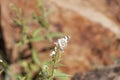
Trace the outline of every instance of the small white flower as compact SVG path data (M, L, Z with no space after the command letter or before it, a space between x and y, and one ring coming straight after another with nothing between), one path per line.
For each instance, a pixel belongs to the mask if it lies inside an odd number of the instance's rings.
M0 59L0 62L2 62L4 61Z
M43 68L45 70L49 67L46 65L44 65Z
M59 47L59 48L62 52L63 50L67 45L68 41L70 37L68 36L63 37L65 38L58 39L58 41L54 43Z
M55 55L57 53L54 51L52 51L50 55L51 56Z

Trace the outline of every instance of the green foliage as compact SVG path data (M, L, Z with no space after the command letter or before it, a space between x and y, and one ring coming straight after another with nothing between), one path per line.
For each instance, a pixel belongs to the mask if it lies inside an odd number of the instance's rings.
M7 69L8 64L7 63L2 57L1 52L0 55L0 76L5 70L6 69Z
M52 60L50 61L44 62L40 62L39 55L37 54L39 54L36 50L32 44L33 42L46 40L50 42L52 42L54 38L58 38L62 36L63 36L63 34L58 32L54 33L51 32L49 28L50 28L49 25L49 21L48 23L47 16L48 14L42 4L40 0L37 0L37 6L41 12L41 13L39 16L38 14L34 12L32 17L39 23L39 28L32 32L32 34L29 34L28 32L30 28L29 27L26 22L26 21L22 15L22 13L21 9L16 7L14 4L10 4L11 7L14 12L15 12L16 16L14 20L13 21L15 25L15 26L20 27L21 31L22 31L21 34L22 35L20 40L17 44L20 50L26 43L26 45L31 44L31 54L32 56L30 61L19 59L20 60L15 63L24 69L16 75L12 75L13 79L18 80L32 80L34 76L34 80L54 80L54 78L59 77L59 78L61 77L67 77L65 78L64 79L65 79L68 80L68 75L65 74L57 71L57 68L64 65L60 64L60 63L62 56L62 52L58 49L57 45L54 49L57 54L53 56L52 55ZM8 70L6 70L6 78L5 80L9 79L11 77L10 75L10 71ZM10 68L12 64L6 65L8 64L2 63L2 64L5 68L7 65L8 69ZM46 34L44 35L42 34L42 30L45 30L46 32ZM5 70L3 69L1 69L0 72L1 73ZM24 53L20 52L23 53L19 55L21 55ZM35 75L32 74L35 73ZM60 80L64 80L63 79L63 78L62 79Z
M32 49L32 59L36 64L40 64L40 61L38 56L39 56L35 49Z
M4 70L5 69L0 69L0 75Z
M26 80L26 77L19 76L18 79L19 80Z
M36 21L37 20L41 27L46 28L44 29L49 29L49 23L47 19L46 18L48 14L42 4L40 0L37 0L37 5L40 11L41 11L41 15L40 16L35 13L33 13L33 17Z
M70 77L70 75L64 73L58 70L56 72L55 70L54 76L59 78L63 78L61 77L66 78Z

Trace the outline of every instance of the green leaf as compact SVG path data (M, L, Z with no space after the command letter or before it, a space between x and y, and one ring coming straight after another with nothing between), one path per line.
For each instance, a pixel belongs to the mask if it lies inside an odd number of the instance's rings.
M69 77L59 77L58 80L71 80L71 78Z
M17 26L21 26L21 24L20 20L16 19L13 20L15 25Z
M41 30L40 28L36 30L35 30L33 34L33 37L36 37Z
M17 11L17 9L15 5L16 4L10 3L10 5L8 6L10 6L12 10Z
M5 69L6 68L8 67L8 64L3 58L1 63L0 61L0 69L1 67ZM1 53L0 55L0 59L2 57Z
M23 39L23 44L27 44L29 41L26 34L25 36L24 34Z
M27 77L19 76L18 75L18 80L25 80L26 78Z
M40 7L41 5L41 0L37 0L37 6Z
M40 41L44 40L44 37L42 36L36 36L38 37L34 37L34 38L30 40L33 41Z
M55 72L54 75L56 77L69 77L70 75L60 72Z
M64 36L64 34L57 32L58 33L53 33L49 35L53 38L56 38Z
M53 42L51 41L55 38L58 38L64 36L62 33L58 33L57 31L57 33L53 33L47 32L47 37L50 42Z
M21 64L21 66L23 66L26 72L29 72L29 63L27 61L23 61Z
M36 71L38 71L39 70L39 66L37 66L34 64L30 64L30 66L31 70Z
M53 61L49 61L45 64L49 65L53 65L55 63Z
M39 56L35 49L32 49L32 58L35 63L40 64Z
M23 31L25 34L28 30L28 26L24 26L23 29Z
M5 69L0 69L0 75L4 70Z
M57 67L64 66L64 64L58 63L55 65Z
M23 45L22 41L21 41L17 43L17 46L22 46Z
M41 26L42 27L46 29L50 28L49 27L49 22L47 20L43 19L41 19L43 20L39 19L39 23Z

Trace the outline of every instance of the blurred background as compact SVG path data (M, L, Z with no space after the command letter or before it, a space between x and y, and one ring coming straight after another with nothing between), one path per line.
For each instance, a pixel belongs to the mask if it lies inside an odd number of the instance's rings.
M119 64L120 54L120 0L67 0L41 0L41 4L42 3L44 8L49 12L50 12L47 18L48 21L50 25L50 29L49 27L50 32L56 32L63 33L70 36L70 41L67 47L64 52L61 63L65 65L66 66L61 67L60 70L68 74L73 75L76 73L90 71L90 70L94 70L96 68L102 68L108 66ZM29 32L30 33L34 30L38 29L38 24L34 21L30 20L33 12L38 12L39 14L39 10L36 7L36 0L2 0L1 5L1 16L0 37L0 54L3 55L3 59L11 66L11 73L15 73L19 72L20 69L17 63L18 57L19 48L18 47L17 48L15 43L19 41L21 32L20 28L15 26L13 20L15 18L15 14L13 10L10 8L10 4L12 3L16 5L16 7L21 8L22 14L24 18L25 18L30 29ZM53 46L53 40L52 42L48 42L43 40L44 41L36 42L32 43L32 44L38 52L39 58L41 62L46 60L50 58L49 57L50 51L46 50L46 48L51 50ZM24 45L21 50L23 52L19 55L22 55L22 60L29 60L31 56L30 55L31 53L27 45ZM41 32L44 36L45 31Z

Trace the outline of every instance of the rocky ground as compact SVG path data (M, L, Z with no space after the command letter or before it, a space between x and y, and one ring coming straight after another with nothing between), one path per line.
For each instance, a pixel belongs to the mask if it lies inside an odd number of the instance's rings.
M96 79L94 80L110 80L109 77L103 79L101 76L105 77L105 74L107 77L109 72L111 77L111 74L114 78L114 74L120 75L119 67L110 69L97 70L83 74L79 74L79 72L84 72L92 70L96 68L102 68L114 64L114 62L111 58L110 55L114 56L117 58L115 59L120 59L120 1L118 0L100 0L99 2L96 0L48 0L43 0L44 6L49 10L52 12L49 16L48 18L50 23L51 28L50 28L52 32L57 31L62 32L66 34L71 36L70 42L68 46L65 51L65 54L63 55L63 59L62 63L66 65L67 66L61 67L62 71L72 75L77 74L73 78L73 80L87 80L91 79L93 80L94 76ZM15 0L3 0L2 3L2 29L5 42L5 46L7 55L11 55L15 56L16 52L16 50L14 46L13 47L14 41L13 43L14 39L18 39L19 31L19 29L14 27L12 20L14 16L13 15L12 11L9 6L10 3L15 3L19 7L21 7L24 12L24 17L28 20L30 24L28 25L33 26L35 27L33 28L37 28L35 24L32 24L32 23L29 19L32 13L32 11L36 10L36 6L35 8L36 2L33 0L28 1L26 0L19 0L21 1ZM42 53L47 53L45 54L41 54L41 51L40 53L40 58L44 60L44 59L48 58L49 53L43 52ZM46 45L41 43L40 44L36 43L38 44L35 44L37 50L42 49L41 45ZM111 80L118 80L120 76L118 76L118 79L112 79L110 76ZM118 72L114 72L117 68ZM51 45L46 44L49 46ZM14 56L13 59L15 59Z
M76 73L72 79L73 80L119 80L120 78L120 66L115 66L113 67L109 67L102 69L97 69L93 71L88 71L90 72L79 74L81 73Z

